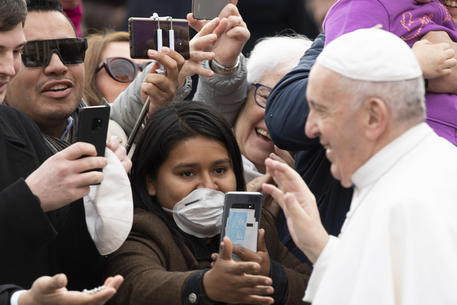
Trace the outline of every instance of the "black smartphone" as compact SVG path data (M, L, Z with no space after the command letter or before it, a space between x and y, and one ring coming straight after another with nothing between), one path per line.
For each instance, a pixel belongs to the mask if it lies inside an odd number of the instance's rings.
M261 193L257 192L229 192L225 194L223 217L222 223L221 242L225 235L229 237L233 244L239 245L256 252L257 248L258 231L262 208L262 201L263 197Z
M130 56L133 58L144 59L148 59L147 53L148 49L158 50L157 42L161 40L164 47L170 47L182 55L185 59L189 59L190 55L189 50L189 28L188 21L184 19L170 19L160 18L159 20L152 18L144 18L132 17L128 19L128 23L130 42ZM161 29L161 37L158 37L158 29Z
M192 12L195 19L199 19L210 20L216 17L218 17L221 11L229 2L229 0L192 0Z
M97 152L97 156L104 156L105 154L106 141L110 114L110 105L102 103L103 105L78 108L77 125L77 129L74 140L76 142L85 142L95 145Z

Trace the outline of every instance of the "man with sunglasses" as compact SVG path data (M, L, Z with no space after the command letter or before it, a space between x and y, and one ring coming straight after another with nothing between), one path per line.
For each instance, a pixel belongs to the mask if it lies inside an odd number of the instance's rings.
M62 164L67 172L75 169L74 162L67 157L72 151L76 158L82 153L92 155L94 151L92 146L79 143L46 160L50 153L43 140L39 130L32 120L11 107L0 105L0 223L1 265L0 304L24 305L31 304L104 304L116 291L122 281L122 277L109 278L105 283L107 289L91 294L73 291L69 293L65 288L68 279L62 274L51 277L41 277L34 282L31 289L26 291L15 285L6 284L5 280L23 284L28 281L31 286L31 281L40 274L45 274L51 271L38 261L46 252L51 253L55 251L55 246L51 240L56 237L56 232L50 222L54 215L43 213L69 203L78 197L66 197L74 188L59 189L57 185L68 186L61 181L70 175L62 175ZM26 5L24 0L1 0L0 7L0 103L2 103L6 92L6 85L14 78L20 67L20 54L25 42L23 27L26 14ZM94 158L90 157L79 163L94 163ZM19 257L12 257L10 253L19 253ZM51 187L36 191L43 185ZM104 160L99 158L99 165L103 166ZM22 274L25 266L27 275ZM15 281L18 277L23 281ZM57 259L54 255L50 259ZM29 259L33 261L23 261Z

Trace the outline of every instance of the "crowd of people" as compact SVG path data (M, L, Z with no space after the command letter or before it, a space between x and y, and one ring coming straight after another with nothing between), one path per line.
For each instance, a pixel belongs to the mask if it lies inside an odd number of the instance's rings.
M236 0L231 0L214 20L196 20L190 12L186 18L196 33L189 42L190 56L187 60L174 49L148 50L148 60L130 58L128 32L104 32L81 37L81 2L77 0L0 0L0 238L0 305L55 304L293 304L457 304L457 294L452 286L457 280L457 205L457 5L448 0L346 0L314 2L316 19L323 19L323 32L313 40L298 34L253 39ZM225 193L233 191L263 192L263 201L256 252L242 247L220 234ZM76 135L82 109L109 104L110 116L105 156L98 156L94 144L79 142ZM150 107L129 155L124 147L147 101ZM248 43L254 47L247 57L242 53Z

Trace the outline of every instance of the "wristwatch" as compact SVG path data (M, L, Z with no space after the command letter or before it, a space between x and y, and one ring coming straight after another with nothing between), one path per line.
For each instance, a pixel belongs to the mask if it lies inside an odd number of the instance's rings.
M228 75L232 74L237 71L238 68L240 64L240 59L238 55L237 61L235 65L231 67L227 67L221 64L214 59L209 61L209 65L210 67L215 73L223 75Z

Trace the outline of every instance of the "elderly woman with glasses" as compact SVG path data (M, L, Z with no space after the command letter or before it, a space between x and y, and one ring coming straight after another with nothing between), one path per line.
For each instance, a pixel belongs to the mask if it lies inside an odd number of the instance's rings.
M247 60L241 52L243 46L249 37L249 32L242 20L234 29L228 29L218 40L214 46L215 58L209 61L203 62L203 66L216 72L213 77L206 77L200 76L194 100L210 103L220 110L233 126L238 144L242 153L246 183L265 173L265 160L275 149L264 120L264 115L267 98L271 90L281 78L295 66L311 44L310 40L303 36L281 36L265 38L256 44ZM197 28L202 24L188 16L191 25ZM240 17L236 10L233 15Z

